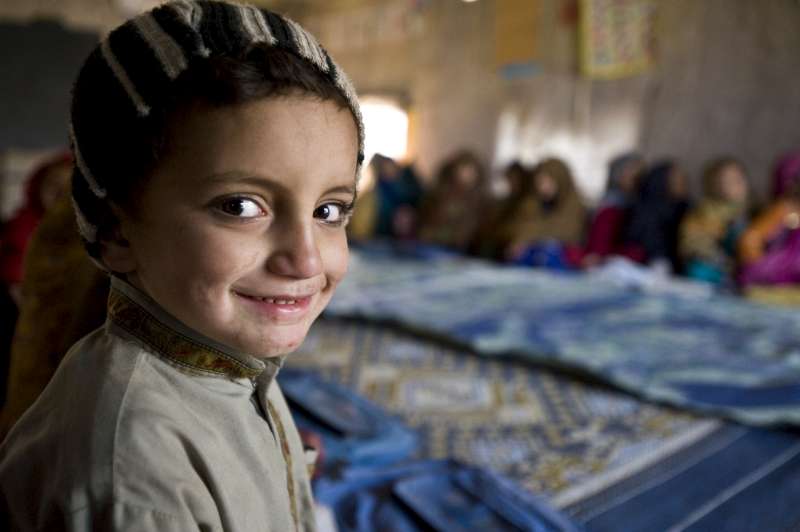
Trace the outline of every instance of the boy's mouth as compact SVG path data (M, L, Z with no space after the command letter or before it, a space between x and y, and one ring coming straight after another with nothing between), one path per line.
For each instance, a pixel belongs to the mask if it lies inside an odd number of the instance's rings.
M273 319L280 320L295 320L303 317L309 309L314 295L294 296L290 295L258 296L234 291L235 295L254 306L258 311Z
M281 297L277 298L267 297L261 297L242 295L244 297L258 301L274 304L283 305L292 305L304 299L308 299L308 297L302 298L295 298Z

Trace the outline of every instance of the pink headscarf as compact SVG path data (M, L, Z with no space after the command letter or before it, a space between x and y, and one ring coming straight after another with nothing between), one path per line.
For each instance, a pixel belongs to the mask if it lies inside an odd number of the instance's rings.
M775 198L782 196L796 184L800 179L800 151L795 151L784 155L776 164L773 176L773 194Z

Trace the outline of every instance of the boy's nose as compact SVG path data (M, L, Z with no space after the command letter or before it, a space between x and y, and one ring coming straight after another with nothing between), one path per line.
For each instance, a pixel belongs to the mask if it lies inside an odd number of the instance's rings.
M275 228L275 247L267 262L267 267L270 272L282 276L303 279L311 278L323 273L322 259L318 248L313 221L308 223L297 221L292 221Z

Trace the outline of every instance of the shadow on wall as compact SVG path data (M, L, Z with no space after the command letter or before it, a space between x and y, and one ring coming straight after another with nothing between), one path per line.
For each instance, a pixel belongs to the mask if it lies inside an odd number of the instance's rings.
M0 23L0 63L3 67L3 83L0 87L0 122L3 126L0 130L0 152L13 148L38 149L66 146L68 111L71 88L80 66L99 38L97 34L69 29L54 21L42 21L27 24L9 23Z

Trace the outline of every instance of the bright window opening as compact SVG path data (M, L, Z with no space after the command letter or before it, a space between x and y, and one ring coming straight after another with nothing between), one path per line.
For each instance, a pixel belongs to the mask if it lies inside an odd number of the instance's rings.
M385 97L365 96L360 100L365 130L365 161L369 161L376 152L394 159L403 159L407 156L409 122L408 113L394 101Z

